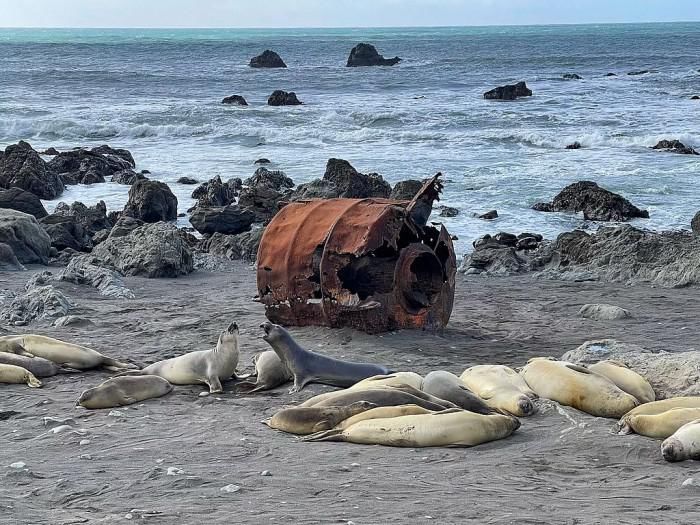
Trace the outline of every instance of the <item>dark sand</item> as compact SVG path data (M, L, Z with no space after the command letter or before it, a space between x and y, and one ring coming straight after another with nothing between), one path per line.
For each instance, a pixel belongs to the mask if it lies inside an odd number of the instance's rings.
M170 396L121 409L89 411L72 406L81 391L109 377L107 373L94 372L45 378L42 390L18 385L1 385L0 411L14 410L21 413L0 423L0 524L124 523L181 524L240 523L495 523L618 524L663 523L698 524L700 486L680 486L691 476L700 484L697 463L670 464L661 459L659 442L638 436L610 435L612 422L542 401L540 414L524 420L513 437L470 449L404 449L336 443L304 443L259 423L280 407L303 400L329 388L314 384L298 394L287 395L288 386L249 397L231 393L199 398L202 387L177 387ZM666 351L698 350L700 306L697 289L674 290L593 283L569 283L516 278L459 277L455 309L449 328L440 336L408 331L372 337L355 331L318 328L292 329L294 336L309 348L341 358L372 361L422 373L443 368L459 374L465 367L482 363L503 363L518 367L534 356L558 356L589 339L608 337ZM26 327L19 331L33 331L91 346L111 356L146 363L214 345L220 331L234 319L242 329L241 366L248 366L252 355L267 348L257 327L264 319L262 306L250 300L256 294L252 267L234 263L232 273L198 273L174 280L125 279L138 298L131 301L102 298L95 289L63 283L60 287L76 305L75 314L90 318L97 326L85 328ZM587 302L607 302L630 309L635 319L612 322L579 319L578 308ZM75 418L74 430L51 434L41 418ZM31 273L0 273L0 288L19 290ZM25 469L9 468L10 463L25 461ZM220 488L232 484L241 490L226 493ZM169 466L183 470L181 474L167 475Z

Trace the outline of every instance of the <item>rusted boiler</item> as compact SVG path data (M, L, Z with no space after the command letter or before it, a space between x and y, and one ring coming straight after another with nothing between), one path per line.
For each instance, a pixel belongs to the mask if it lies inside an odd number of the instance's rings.
M260 301L265 305L266 315L272 322L289 326L317 325L335 327L352 327L372 334L402 328L440 329L447 324L453 307L456 260L451 238L442 224L426 225L433 204L442 188L438 174L425 184L412 201L397 201L385 199L316 199L290 203L279 211L266 228L259 247L257 259L257 282Z

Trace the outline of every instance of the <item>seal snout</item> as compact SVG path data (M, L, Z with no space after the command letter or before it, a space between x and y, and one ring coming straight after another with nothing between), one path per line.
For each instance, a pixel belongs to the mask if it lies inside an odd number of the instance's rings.
M663 458L667 461L671 462L680 460L677 456L678 448L680 447L677 447L678 443L673 440L667 440L662 443L661 450Z
M271 322L267 321L263 323L260 326L264 331L267 336L268 334L269 336L270 332L274 326Z
M237 333L239 330L238 326L236 322L232 322L227 329L228 333Z

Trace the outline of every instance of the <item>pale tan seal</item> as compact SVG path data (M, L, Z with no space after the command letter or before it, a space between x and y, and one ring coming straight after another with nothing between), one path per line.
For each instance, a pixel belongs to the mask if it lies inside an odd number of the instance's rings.
M19 366L8 364L0 364L0 383L15 384L20 384L25 383L29 386L35 388L41 387L42 383L28 370Z
M690 459L695 460L700 460L700 418L684 425L680 428L672 435L662 442L661 449L662 455L666 461L673 462L682 461Z
M646 379L620 362L612 360L605 360L594 364L588 365L588 369L609 379L621 389L637 398L640 403L648 403L656 400L656 396L653 389Z
M391 374L373 376L358 382L351 386L350 389L354 389L371 388L379 386L399 386L408 385L418 390L422 390L423 377L416 373L412 372L396 372Z
M665 399L643 404L633 409L624 415L613 427L612 431L616 433L620 433L624 427L624 418L637 415L653 415L662 413L675 408L700 408L700 396L684 396Z
M468 389L457 376L449 372L440 370L441 371L432 371L425 376L422 386L423 391L437 397L451 402L459 407L472 412L482 414L488 414L494 412L494 409L487 405L483 400Z
M623 416L621 423L622 427L619 433L624 434L634 433L648 437L658 439L664 439L670 436L674 433L682 426L694 420L700 419L700 408L676 408L657 414L649 415L643 414Z
M552 400L598 417L619 418L638 405L638 399L622 390L606 377L596 374L585 368L571 363L543 358L535 358L530 360L520 373L528 385L539 397Z
M255 381L251 380L242 381L234 387L236 392L249 393L273 389L292 380L292 375L273 349L254 355L253 362L256 370L255 377Z
M399 388L393 387L378 387L369 389L345 390L321 394L304 402L299 406L346 406L358 401L367 401L379 406L390 406L410 404L415 404L430 410L437 411L456 407L452 403L439 399L407 386Z
M301 435L305 435L332 429L339 423L352 416L376 407L374 404L364 401L358 401L347 406L335 407L295 407L283 409L274 414L271 418L262 422L272 428L286 432Z
M488 406L521 417L531 416L536 410L533 400L539 396L529 387L525 381L515 370L503 365L477 365L467 369L461 374L460 379L468 388L485 401Z
M118 361L103 355L95 350L82 346L58 340L50 337L33 334L25 334L25 335L7 336L0 337L0 351L8 352L32 357L37 356L71 368L83 370L101 367L113 371L138 368L134 365Z
M301 438L305 441L342 441L354 443L403 447L469 447L509 436L521 425L517 418L499 414L483 415L460 409L450 409L434 414L408 415L389 418L370 419L358 422L344 429L335 429Z
M390 418L409 415L413 415L437 413L416 405L404 405L380 407L376 407L348 418L338 424L333 428L342 430L360 421L371 419Z
M141 376L123 376L111 378L97 386L83 391L76 404L88 409L100 409L124 406L149 399L163 396L172 391L173 387L169 382L161 377L153 375L145 375Z

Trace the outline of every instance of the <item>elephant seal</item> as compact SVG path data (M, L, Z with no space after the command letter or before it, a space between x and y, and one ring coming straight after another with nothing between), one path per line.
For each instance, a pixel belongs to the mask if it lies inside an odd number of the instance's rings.
M312 407L295 407L280 410L269 419L262 422L272 428L299 435L305 435L332 429L339 423L348 418L376 407L376 405L366 401L359 401L346 406Z
M448 408L455 408L454 404L434 398L434 400L427 399L422 396L420 397L402 389L389 387L382 387L378 388L354 390L348 389L336 392L332 392L330 396L323 394L309 400L300 406L322 407L323 406L346 406L358 401L367 401L373 403L378 406L391 406L411 404L417 405L432 411L439 411Z
M655 393L653 389L646 379L620 362L612 360L606 360L587 366L589 370L606 377L614 383L621 389L637 398L640 403L647 403L655 401L656 397Z
M434 414L408 415L389 418L371 419L358 422L344 429L335 429L315 434L302 438L303 441L341 441L359 444L368 444L403 447L465 447L478 445L490 441L507 437L521 426L517 418L499 414L483 415L460 409L450 409Z
M371 364L347 362L305 350L299 346L285 329L268 321L261 325L264 331L263 339L270 345L293 375L294 384L289 393L300 392L308 383L315 382L342 387L349 387L361 380L372 376L389 374L390 372L386 367Z
M661 449L662 455L666 461L672 462L683 461L689 459L696 460L700 460L700 419L688 423L679 428L675 433L662 442Z
M236 392L247 393L273 389L292 380L292 375L274 350L268 350L254 356L253 361L256 372L256 381L249 380L238 383L235 387Z
M379 375L370 377L362 380L349 387L351 389L373 388L379 386L399 386L408 385L418 390L421 390L423 381L423 377L416 373L412 372L396 372L386 375Z
M627 434L634 433L648 437L658 439L663 439L667 438L677 431L680 427L694 420L700 419L700 408L675 408L659 414L649 415L642 414L634 415L627 415L622 418L622 427L619 432L621 434Z
M8 336L0 337L0 351L13 353L31 357L41 357L61 365L80 370L85 370L100 367L113 371L138 368L134 365L118 361L103 355L92 349L82 346L62 341L46 336L31 334Z
M570 406L597 417L619 418L628 412L639 404L636 398L617 387L612 381L585 368L568 362L552 360L545 358L535 358L530 360L520 373L530 388L541 398L550 399L564 405Z
M173 385L161 377L153 375L144 375L142 376L122 376L109 379L96 387L88 389L81 394L76 404L88 409L95 409L110 408L128 405L148 399L164 396L173 390Z
M58 365L52 361L39 357L29 357L17 354L4 352L0 352L0 364L10 364L24 368L28 370L35 376L39 378L49 377L60 374L79 373L79 370L69 368Z
M622 416L619 422L614 425L612 429L612 433L621 433L625 425L625 418L638 415L656 415L677 408L700 408L700 396L685 396L683 397L675 397L643 404L638 406Z
M489 406L481 399L469 390L460 380L456 375L446 371L432 371L426 375L423 381L422 390L441 399L447 400L464 409L479 414L489 414L494 412L494 409Z
M530 388L522 377L512 369L503 365L477 365L467 369L461 374L460 379L467 387L482 399L492 408L507 412L516 416L523 417L532 415L536 410L533 400L539 397Z
M194 351L180 356L156 362L136 372L127 372L120 375L154 375L162 377L172 384L177 385L185 385L206 384L209 388L210 393L219 393L224 391L220 381L234 377L239 358L238 327L236 323L231 323L227 329L221 332L216 348L209 350Z
M8 364L0 364L0 383L15 384L20 384L24 383L33 388L37 388L42 386L42 383L28 370L19 366Z
M390 418L408 415L415 415L437 413L416 405L400 405L396 406L376 407L343 420L333 428L342 430L360 421L371 419Z

